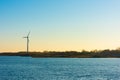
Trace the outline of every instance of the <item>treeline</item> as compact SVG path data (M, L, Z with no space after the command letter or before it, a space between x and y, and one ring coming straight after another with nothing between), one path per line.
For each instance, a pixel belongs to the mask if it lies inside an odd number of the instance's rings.
M108 50L100 50L86 51L84 50L80 52L74 51L66 51L62 52L52 51L36 52L29 52L29 54L28 54L25 52L10 53L0 53L1 56L24 56L39 57L48 57L63 58L120 58L120 49L112 50L106 49Z
M80 52L74 51L70 51L60 52L52 51L38 52L32 52L31 51L30 56L35 57L61 57L65 58L63 57L68 58L119 58L120 56L120 50L111 50L107 49L109 50L101 50L103 51L99 50L87 51L84 50Z

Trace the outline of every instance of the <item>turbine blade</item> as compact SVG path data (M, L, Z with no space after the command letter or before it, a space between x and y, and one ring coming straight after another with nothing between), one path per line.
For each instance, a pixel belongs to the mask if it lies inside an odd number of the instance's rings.
M30 30L27 36L28 38L30 34L30 33Z
M22 38L26 38L28 37L24 37Z

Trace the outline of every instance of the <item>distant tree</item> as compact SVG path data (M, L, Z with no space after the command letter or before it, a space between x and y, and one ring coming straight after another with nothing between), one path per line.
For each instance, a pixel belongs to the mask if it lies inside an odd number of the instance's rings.
M89 53L91 52L85 50L84 50L83 49L81 53L86 53L84 54Z
M97 53L99 51L96 49L94 50L92 50L91 53Z

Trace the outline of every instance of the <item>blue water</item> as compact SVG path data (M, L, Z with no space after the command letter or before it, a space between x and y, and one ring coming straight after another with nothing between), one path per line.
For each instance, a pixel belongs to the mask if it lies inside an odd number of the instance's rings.
M0 80L120 80L120 59L118 58L35 58L27 57L5 56L0 56Z

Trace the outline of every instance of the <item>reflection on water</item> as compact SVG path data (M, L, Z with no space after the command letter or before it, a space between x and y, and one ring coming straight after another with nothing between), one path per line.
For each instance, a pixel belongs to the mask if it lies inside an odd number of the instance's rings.
M35 58L27 57L5 56L1 56L0 59L0 80L120 80L120 59L118 58Z

